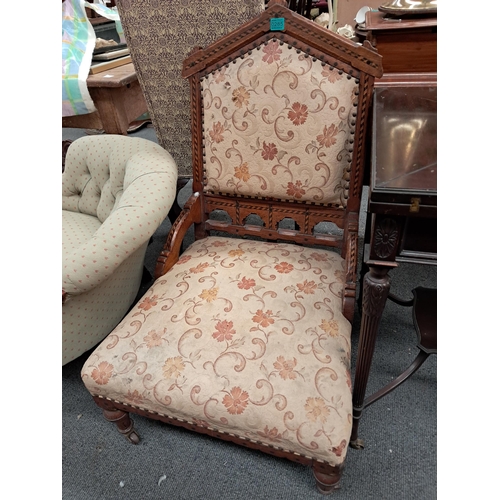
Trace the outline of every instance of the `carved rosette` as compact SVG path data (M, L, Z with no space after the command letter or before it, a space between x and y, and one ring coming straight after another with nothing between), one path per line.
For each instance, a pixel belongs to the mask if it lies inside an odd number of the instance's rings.
M393 219L385 218L382 222L375 227L373 241L373 250L376 256L382 259L388 258L394 251L398 241L399 231L398 225Z

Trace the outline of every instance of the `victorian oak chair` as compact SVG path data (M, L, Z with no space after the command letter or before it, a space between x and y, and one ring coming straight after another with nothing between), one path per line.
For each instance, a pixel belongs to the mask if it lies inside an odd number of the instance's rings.
M337 488L344 465L352 427L351 360L350 336L355 300L359 208L367 119L374 78L382 74L381 57L367 45L355 44L290 11L278 1L271 1L265 12L203 50L196 48L183 64L183 76L189 78L192 103L193 193L173 226L157 263L155 283L126 317L90 356L82 370L83 382L104 414L133 443L139 442L129 412L156 419L312 466L318 489L325 494ZM182 239L194 223L195 242L180 255ZM317 230L326 225L328 232Z

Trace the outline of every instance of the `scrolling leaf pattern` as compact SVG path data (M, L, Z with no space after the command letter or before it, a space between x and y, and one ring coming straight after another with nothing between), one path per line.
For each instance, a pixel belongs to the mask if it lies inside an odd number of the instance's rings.
M333 465L341 463L346 452L341 443L349 438L352 422L350 363L350 324L343 315L341 293L345 271L345 262L336 252L293 245L212 236L193 243L170 270L155 283L105 341L91 355L82 371L82 379L91 393L179 419L317 458Z
M267 42L224 67L216 70L202 80L204 132L206 190L215 193L273 197L279 199L345 206L345 193L349 180L352 138L355 122L358 88L357 81L341 71L325 66L319 61L274 39Z

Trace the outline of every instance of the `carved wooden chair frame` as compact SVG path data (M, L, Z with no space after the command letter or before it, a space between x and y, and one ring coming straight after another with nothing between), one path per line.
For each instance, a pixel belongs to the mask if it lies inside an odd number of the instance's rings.
M200 240L214 232L223 232L238 238L256 238L261 240L294 243L305 247L314 245L338 249L346 263L346 275L342 303L343 314L352 323L354 312L357 274L358 242L358 223L363 174L363 168L369 109L375 77L382 76L381 58L367 42L363 47L335 34L286 8L286 2L271 0L268 9L260 15L205 49L196 48L184 62L183 75L190 80L192 113L193 193L173 225L157 263L155 277L162 277L179 261L183 240L189 228L194 225L195 240ZM345 205L304 203L296 200L269 199L264 197L234 196L213 192L206 186L203 126L202 79L208 75L272 40L298 51L327 67L345 73L356 80L359 92L353 125L355 130L349 152L351 161L345 172L348 194ZM135 443L139 440L129 416L130 412L200 432L312 466L318 487L324 493L330 492L338 486L344 463L334 467L326 462L215 430L118 402L93 394L94 400L103 409L107 419L116 423L119 430ZM342 234L319 234L314 230L317 224L325 221L336 225ZM291 218L296 222L295 229L284 229L277 224L284 218ZM230 222L211 218L211 214L223 209L229 216ZM258 215L263 222L262 226L247 223L250 215Z

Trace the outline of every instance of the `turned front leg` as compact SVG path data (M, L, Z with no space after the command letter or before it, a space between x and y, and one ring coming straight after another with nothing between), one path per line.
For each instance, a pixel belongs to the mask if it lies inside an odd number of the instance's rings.
M362 313L358 352L356 364L353 393L353 426L351 435L350 446L357 449L364 448L363 441L358 438L358 431L359 421L364 408L364 401L375 345L376 338L380 321L390 289L390 278L388 274L390 267L369 264L369 272L364 276L363 285Z
M139 443L140 439L134 428L133 422L127 412L118 409L110 410L105 409L103 412L106 419L110 422L115 423L120 433L124 435L131 443L135 444Z
M313 472L317 488L320 493L327 495L340 488L340 481L343 471L343 466L333 467L315 462L313 465Z

